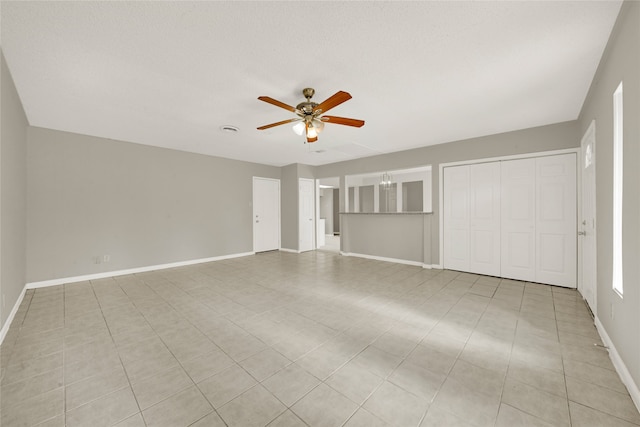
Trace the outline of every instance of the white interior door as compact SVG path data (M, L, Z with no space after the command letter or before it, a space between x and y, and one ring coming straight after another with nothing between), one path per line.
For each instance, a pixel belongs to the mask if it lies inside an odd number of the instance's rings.
M501 277L535 282L535 222L536 177L535 158L501 161Z
M310 179L299 178L299 251L302 252L312 250L314 249L314 245L315 227L314 228L315 208L314 181Z
M254 252L260 252L279 249L280 243L280 180L255 177L253 177L253 234Z
M581 191L581 220L579 244L580 260L578 270L579 280L578 280L580 292L589 305L594 315L597 315L597 289L596 285L597 269L596 234L596 202L595 169L595 122L592 122L581 142L581 166L582 170Z
M444 252L443 261L443 267L447 269L469 271L469 206L468 202L469 196L469 166L446 167L443 171L443 248Z
M471 165L469 171L469 270L475 273L497 276L501 273L501 262L500 231L501 227L500 212L500 162L491 162Z
M574 153L536 158L536 281L538 282L576 288L577 279L577 251L576 162L576 157Z

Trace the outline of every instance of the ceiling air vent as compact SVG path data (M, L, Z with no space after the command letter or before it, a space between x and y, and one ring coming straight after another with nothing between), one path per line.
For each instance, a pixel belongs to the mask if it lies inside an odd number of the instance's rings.
M224 125L220 127L220 130L227 133L235 133L239 132L239 128L235 126L229 125Z

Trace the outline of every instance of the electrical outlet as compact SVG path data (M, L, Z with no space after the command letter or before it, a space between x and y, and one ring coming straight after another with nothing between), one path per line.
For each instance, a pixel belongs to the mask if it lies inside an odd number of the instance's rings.
M104 263L110 262L110 255L106 254L107 255L103 255L103 262L106 262Z
M99 256L94 256L93 259L94 264L100 264L101 262L101 257Z

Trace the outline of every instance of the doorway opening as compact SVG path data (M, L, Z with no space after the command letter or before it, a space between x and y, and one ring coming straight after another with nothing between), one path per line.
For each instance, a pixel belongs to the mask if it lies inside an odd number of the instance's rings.
M317 224L317 250L340 253L340 217L339 212L340 192L339 177L331 177L329 178L322 178L317 180L319 199L318 205L319 207L319 212Z

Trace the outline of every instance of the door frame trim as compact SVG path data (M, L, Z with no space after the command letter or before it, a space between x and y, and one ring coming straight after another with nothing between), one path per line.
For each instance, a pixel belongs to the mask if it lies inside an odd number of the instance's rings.
M256 184L255 186L256 180L261 180L268 181L277 182L278 186L278 219L277 223L278 229L278 246L273 250L279 250L281 247L281 183L280 179L274 178L270 178L254 176L252 178L252 216L251 220L252 228L252 245L253 251L255 254L256 244L256 229L254 225L254 219L256 214L255 210Z
M444 264L444 220L443 216L444 212L444 193L444 183L443 176L445 167L457 166L491 162L529 158L552 156L563 154L575 153L578 159L580 156L580 147L576 148L564 149L540 152L535 152L512 155L467 160L443 163L438 164L438 197L439 201L438 210L439 232L439 256L438 265L432 265L436 268L442 269ZM580 178L581 174L578 173L576 185L581 185ZM576 209L579 207L576 204Z

